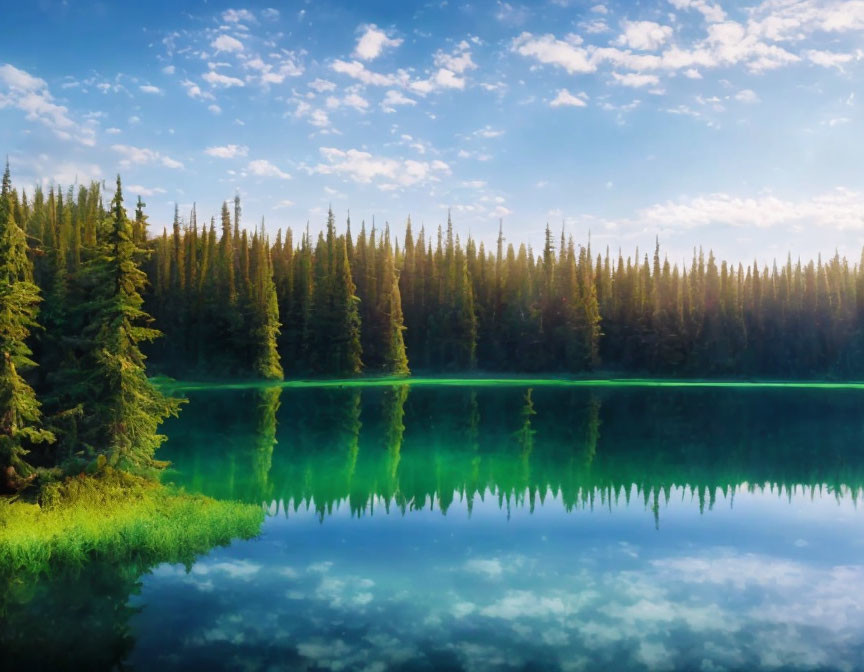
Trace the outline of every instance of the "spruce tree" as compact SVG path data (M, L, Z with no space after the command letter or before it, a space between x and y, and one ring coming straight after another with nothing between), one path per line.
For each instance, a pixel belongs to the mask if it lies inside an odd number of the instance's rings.
M33 469L24 459L31 444L54 441L54 435L40 426L41 410L34 391L19 372L35 366L26 340L33 328L37 326L36 318L40 299L38 287L32 282L32 269L27 254L27 245L24 232L15 220L12 206L10 173L8 162L3 175L0 193L0 468L4 469L0 482L5 490L16 490L26 485L34 476Z
M90 319L85 335L88 339L84 361L84 408L85 426L82 435L98 469L104 465L140 472L161 465L154 460L154 453L165 439L157 430L163 420L178 413L182 400L166 397L148 380L140 344L161 336L160 332L148 326L152 319L142 308L141 294L147 279L137 264L143 251L134 244L132 230L123 205L121 180L118 176L108 228L88 269L90 283L95 295L89 305Z
M339 237L336 244L333 274L332 305L335 313L334 330L331 336L332 347L329 372L338 375L356 375L362 371L360 332L360 319L358 309L359 300L355 294L355 289L351 274L344 237Z
M280 331L279 308L272 264L262 222L261 232L253 239L255 264L253 322L255 342L255 355L253 366L254 373L263 378L280 380L284 377L277 346L277 342Z

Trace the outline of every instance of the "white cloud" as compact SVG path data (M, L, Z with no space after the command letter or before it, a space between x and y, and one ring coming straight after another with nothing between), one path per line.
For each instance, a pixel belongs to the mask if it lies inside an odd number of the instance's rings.
M114 127L110 127L106 129L105 128L105 133L110 135L114 135L122 133L121 129Z
M785 200L772 195L753 197L739 197L724 193L718 193L681 199L653 205L638 212L638 221L645 225L677 229L689 229L712 225L718 225L747 228L789 227L803 224L838 231L853 230L864 231L864 193L842 188L837 189L811 197L794 200Z
M588 104L581 97L572 94L566 89L558 89L556 97L548 104L552 107L568 106L579 107L584 107Z
M358 111L365 111L368 109L369 105L368 101L358 94L352 92L340 99L334 96L331 96L327 98L326 104L328 108L333 109L340 107L350 107Z
M616 39L617 44L639 50L656 50L670 39L673 33L673 28L650 21L625 21L623 25L625 31Z
M565 615L567 611L565 604L561 597L555 596L546 596L538 595L530 591L516 590L506 591L504 597L481 609L480 613L486 617L510 620L525 618L545 618Z
M174 65L168 65L162 68L163 75L164 74L168 75L172 75L175 73L176 69Z
M433 79L435 85L442 88L447 88L464 89L465 85L465 79L459 77L452 71L446 68L442 68L438 70Z
M640 88L646 86L655 86L659 84L659 79L656 75L648 74L631 73L621 74L614 72L611 74L616 82L624 86L635 88Z
M44 154L40 154L33 159L26 161L27 167L33 176L34 180L40 181L45 186L53 184L58 185L85 184L91 181L99 181L103 176L103 170L97 164L80 163L68 161L57 161L55 157ZM15 156L10 158L14 172L18 172L18 163Z
M579 24L579 26L585 34L598 34L611 31L608 25L603 19L593 19Z
M759 97L753 90L749 89L744 89L735 94L735 100L746 103L755 103L759 102Z
M297 62L295 53L291 52L287 52L279 56L279 59L274 63L269 63L258 57L252 58L245 61L242 66L248 70L252 70L258 73L258 77L259 83L265 86L272 84L280 84L288 77L297 77L303 74L304 70L303 66Z
M222 34L210 43L213 48L216 49L217 53L222 52L234 53L243 51L244 47L243 43L239 40L229 35Z
M309 83L308 86L319 93L322 93L332 91L336 89L336 84L330 81L317 78Z
M181 162L174 159L168 156L162 156L161 161L162 165L168 168L177 169L183 168L183 164Z
M124 155L125 157L122 162L127 165L148 163L154 161L158 158L158 153L152 150L119 144L112 145L113 150Z
M797 2L779 2L775 0L765 0L752 10L750 20L753 30L767 38L776 41L788 40L797 42L813 32L838 32L859 31L864 29L864 4L858 0L827 0L820 2L813 0L805 0Z
M725 13L719 5L710 3L705 0L669 0L670 4L679 9L694 9L702 13L707 22L719 22L725 20Z
M368 61L373 60L379 56L386 47L394 48L400 46L404 41L400 38L391 38L374 24L371 24L363 27L364 32L358 40L357 44L353 53L355 57Z
M205 73L201 78L212 86L218 86L227 88L236 86L241 87L245 85L244 81L238 78L225 75L212 70Z
M789 50L777 40L799 42L814 30L838 30L838 14L831 14L833 22L813 20L810 14L787 17L792 6L810 5L811 13L825 13L808 2L782 3L777 0L767 0L751 13L753 17L745 23L728 20L720 7L696 0L673 0L675 7L697 9L709 17L703 38L666 46L672 34L672 28L652 22L625 22L624 31L611 46L584 45L581 36L570 34L561 39L552 34L536 35L525 31L510 43L511 51L532 59L539 63L559 67L571 74L595 72L600 66L606 64L640 74L659 70L682 71L689 78L702 77L698 70L742 65L752 72L759 73L801 62L802 55ZM846 54L809 49L802 54L812 62L827 67L838 67L854 58L851 54ZM864 9L862 9L861 25L864 30ZM793 25L798 28L797 32L789 29Z
M847 117L834 117L820 123L828 126L833 128L833 127L845 125L851 123L851 119Z
M245 22L250 23L255 23L256 21L255 16L248 9L241 9L237 10L233 9L228 9L222 13L222 20L226 23L236 24Z
M850 62L854 58L852 54L815 50L809 50L804 53L808 60L817 65L824 67L834 67L840 69L843 64Z
M359 183L370 183L377 180L379 188L387 190L414 185L437 180L439 175L451 173L447 164L439 160L429 162L374 156L367 152L355 149L343 150L323 146L319 151L326 162L318 164L313 171L320 174L341 175Z
M358 61L345 61L337 59L331 65L331 69L335 72L349 76L367 85L378 86L391 86L403 84L407 78L389 74L382 74L370 71L363 64Z
M152 85L142 85L138 87L143 93L152 94L162 94L163 92L159 87Z
M385 112L395 112L395 106L405 105L412 106L416 105L416 101L407 97L400 92L395 90L388 90L380 105Z
M504 135L504 130L495 129L488 125L472 133L475 136L489 139L492 138L496 138Z
M216 115L217 115L221 114L222 110L222 109L219 105L215 104L211 104L208 106L208 110L212 113Z
M247 560L232 560L230 561L208 563L204 561L195 564L191 571L192 574L203 575L207 575L215 573L223 573L233 579L247 580L261 571L262 567L260 564L254 563Z
M14 90L29 92L45 89L47 85L45 81L13 66L9 64L4 64L0 69L0 80L7 86Z
M306 118L310 124L319 128L325 128L330 126L330 121L326 111L322 109L314 108L304 101L299 101L293 115L297 118Z
M230 144L223 146L212 146L204 150L204 153L210 156L220 158L226 158L226 159L244 156L248 155L248 147L234 144Z
M284 199L279 201L276 205L274 205L272 209L276 210L279 209L289 208L295 205L293 201L286 199Z
M146 148L142 148L123 144L116 144L111 146L112 150L122 155L120 162L120 166L127 167L134 165L139 165L150 164L158 162L164 166L170 168L182 168L184 164L168 156L163 155L157 151Z
M147 197L166 193L166 190L162 188L150 188L135 184L130 185L124 185L124 189L126 192L135 196L142 196Z
M182 87L183 86L188 96L193 99L198 98L204 100L212 100L214 99L213 95L208 92L203 91L196 83L187 79L180 82Z
M66 140L73 140L87 146L95 146L95 132L91 125L77 123L70 117L68 108L55 103L45 81L9 64L0 65L0 109L12 107L25 113L28 120L38 122L52 130L57 137Z
M457 74L461 74L468 70L476 69L477 67L472 58L468 43L462 40L455 51L449 54L439 50L434 57L434 62L436 66L447 69Z
M465 159L471 159L484 162L492 159L491 155L486 153L466 150L464 148L457 151L458 158Z
M291 179L290 174L284 172L276 166L267 160L258 160L250 161L247 167L247 170L254 175L265 177L276 177L282 179Z
M464 568L467 572L480 575L490 579L495 579L500 578L504 572L503 564L496 558L492 559L473 559L466 562Z
M542 63L563 67L569 74L594 72L596 68L595 64L591 62L587 50L580 45L580 41L574 38L569 41L557 40L553 34L547 34L536 37L530 33L524 32L511 42L511 50L524 56L532 57Z

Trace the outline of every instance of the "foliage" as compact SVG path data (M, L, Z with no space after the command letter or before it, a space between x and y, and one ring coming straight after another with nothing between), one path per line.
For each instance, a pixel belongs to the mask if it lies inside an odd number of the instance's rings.
M0 466L4 470L0 480L0 490L17 490L32 479L32 469L24 460L28 445L53 441L53 435L40 427L41 411L33 388L25 381L20 372L36 365L31 358L32 352L26 342L31 330L36 326L36 316L40 300L39 289L32 281L32 268L27 255L27 245L24 233L15 219L8 164L3 175L0 196Z
M225 544L235 537L249 538L257 534L263 515L259 507L229 502L218 502L202 496L186 494L146 479L107 468L97 476L79 475L44 487L37 503L0 499L0 574L46 572L59 565L80 565L94 558L129 559L130 555L143 562L186 561L216 545Z
M124 211L121 183L118 176L109 231L103 243L95 249L86 271L93 298L83 306L88 315L81 357L84 419L80 436L97 456L103 456L107 464L127 469L141 470L155 467L154 452L166 438L156 432L163 419L178 413L181 400L167 397L147 379L144 357L138 345L156 339L161 333L147 326L152 318L142 309L143 299L140 293L146 284L146 276L138 267L136 258L140 253L132 237L132 229Z

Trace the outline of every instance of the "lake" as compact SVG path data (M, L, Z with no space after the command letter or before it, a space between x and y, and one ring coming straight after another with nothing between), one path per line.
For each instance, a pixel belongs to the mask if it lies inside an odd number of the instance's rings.
M89 670L119 666L145 670L646 670L864 670L864 513L858 509L864 483L864 391L856 389L533 386L525 383L494 386L293 387L190 391L182 415L165 426L169 439L159 456L173 463L164 480L210 496L262 504L268 514L259 537L214 550L189 566L94 566L34 587L33 607L7 614L9 628L28 634L44 650L64 648Z

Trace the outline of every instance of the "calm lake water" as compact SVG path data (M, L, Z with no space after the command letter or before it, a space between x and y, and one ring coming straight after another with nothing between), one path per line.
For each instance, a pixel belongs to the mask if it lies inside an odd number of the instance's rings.
M864 513L858 505L864 484L864 390L499 388L393 387L192 392L181 418L166 425L170 439L159 456L174 463L165 479L214 497L260 503L269 512L260 537L214 550L191 566L89 568L75 580L41 588L44 603L60 605L51 616L50 630L95 669L117 662L140 670L648 670L864 670Z

